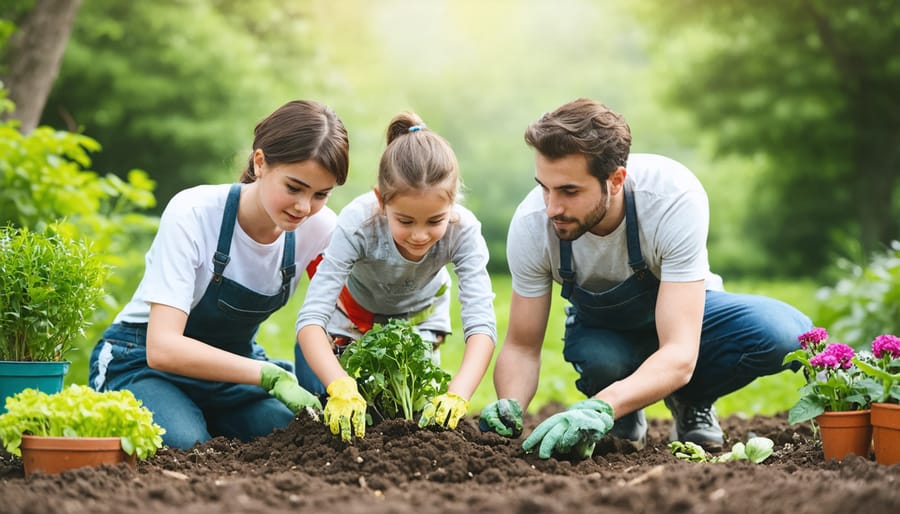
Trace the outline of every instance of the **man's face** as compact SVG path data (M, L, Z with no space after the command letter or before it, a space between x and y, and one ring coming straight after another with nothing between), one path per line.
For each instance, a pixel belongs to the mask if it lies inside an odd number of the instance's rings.
M586 155L574 154L556 159L550 159L536 151L536 169L535 178L542 189L547 214L553 224L555 232L561 240L575 240L592 229L606 217L610 203L608 188L602 187L600 181L589 173Z

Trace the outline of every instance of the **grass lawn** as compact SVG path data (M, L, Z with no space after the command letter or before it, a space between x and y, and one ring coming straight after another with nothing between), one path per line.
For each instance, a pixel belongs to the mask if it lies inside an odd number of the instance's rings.
M551 314L545 339L539 388L529 410L533 411L548 402L573 403L585 397L573 387L578 374L562 358L562 344L565 302L555 289ZM798 399L797 390L802 384L802 379L798 374L783 372L776 375L761 378L740 390L719 399L715 405L720 415L735 413L768 415L787 410ZM293 330L296 314L302 302L304 291L300 290L286 307L280 310L261 327L257 340L267 349L270 357L293 360ZM796 306L806 313L814 313L814 295L816 285L812 283L781 282L763 283L755 281L746 283L738 282L725 283L727 288L734 292L762 294L776 298ZM463 353L458 302L454 301L453 315L455 331L442 347L442 366L453 374L457 370ZM492 277L496 297L495 302L500 344L506 332L511 286L510 276L498 275ZM496 398L492 380L493 362L471 401L471 410L476 413ZM648 417L669 417L668 410L659 402L647 408Z

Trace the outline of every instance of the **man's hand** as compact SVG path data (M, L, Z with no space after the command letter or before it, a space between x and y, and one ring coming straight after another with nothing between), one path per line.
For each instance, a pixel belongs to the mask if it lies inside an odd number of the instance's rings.
M292 373L272 363L266 362L262 367L261 371L260 384L269 394L282 402L295 414L305 407L311 408L321 411L323 406L316 396L299 386L296 376Z
M452 429L456 428L461 418L467 413L469 406L469 402L460 396L451 392L440 395L436 397L424 407L422 415L419 421L419 427L422 428L434 424Z
M351 377L347 376L335 380L328 385L326 389L329 396L324 412L324 421L334 435L340 434L343 441L348 442L351 438L351 433L359 438L363 438L365 434L365 419L367 404L364 398L359 394L356 381Z
M529 437L524 441L522 446L526 453L531 453L539 445L538 457L546 460L553 454L572 456L584 459L592 455L596 443L612 428L614 422L612 406L601 400L589 399L575 404L565 411L555 414L538 425Z
M484 407L481 413L479 423L479 427L482 432L492 431L507 437L517 437L521 435L523 426L522 411L521 407L517 401L513 399L500 399Z

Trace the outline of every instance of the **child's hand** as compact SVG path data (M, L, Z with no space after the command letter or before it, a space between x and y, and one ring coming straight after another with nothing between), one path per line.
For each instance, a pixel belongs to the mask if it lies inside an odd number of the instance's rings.
M357 438L363 438L365 434L365 417L367 404L364 398L359 394L356 382L352 377L347 376L335 380L326 387L329 397L324 410L324 421L334 435L340 434L343 441L348 442L351 438L351 431Z
M452 392L439 395L426 405L419 421L419 428L434 424L452 429L456 428L460 420L467 412L469 408L469 402L460 396Z

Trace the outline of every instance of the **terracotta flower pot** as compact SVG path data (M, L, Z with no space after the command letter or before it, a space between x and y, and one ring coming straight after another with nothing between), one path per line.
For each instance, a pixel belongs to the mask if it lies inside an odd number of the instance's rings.
M872 442L872 426L870 420L870 410L826 412L815 418L820 430L820 436L822 441L824 456L826 461L833 459L842 460L851 453L868 459Z
M873 427L875 458L878 463L888 465L900 462L900 405L884 403L873 403L871 410L871 419Z
M123 462L127 463L133 470L136 466L135 456L126 454L121 448L121 440L117 437L48 437L24 435L20 446L26 479L35 472L41 471L46 474L57 474L63 471L88 466L97 466L105 464L114 465Z

